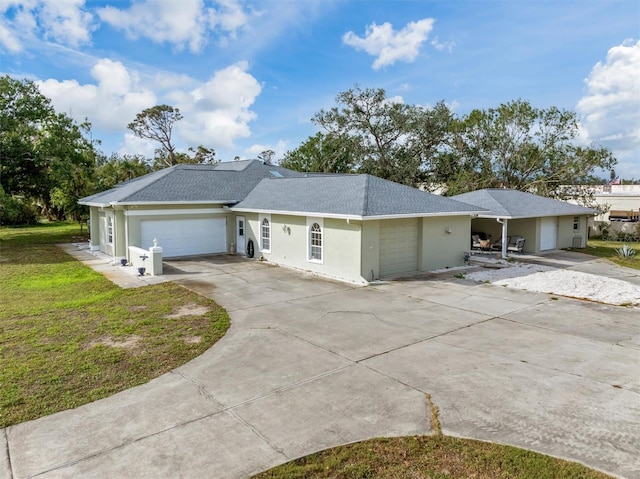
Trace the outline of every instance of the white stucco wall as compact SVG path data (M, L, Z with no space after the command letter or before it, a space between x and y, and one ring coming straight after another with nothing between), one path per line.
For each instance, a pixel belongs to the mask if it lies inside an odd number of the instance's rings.
M263 215L244 213L247 223L247 241L252 238L255 248L255 258L262 256L265 260L273 263L315 273L327 277L360 284L364 284L360 269L360 236L361 222L348 222L343 219L319 218L319 222L322 227L322 261L309 260L309 223L306 216L281 215L277 214ZM260 232L261 222L264 217L270 218L270 251L260 250Z
M380 221L363 221L361 229L361 276L368 281L371 281L379 279L380 270L379 265L380 250L379 246L380 226Z
M588 225L589 216L585 215L580 215L578 221L578 229L574 231L574 216L562 216L558 218L557 249L568 248L573 248L574 238L579 238L580 248L585 248L587 243Z
M469 216L451 216L449 217L426 217L422 219L421 253L419 259L420 271L430 271L464 265L464 253L469 251L469 244L471 233L471 220Z

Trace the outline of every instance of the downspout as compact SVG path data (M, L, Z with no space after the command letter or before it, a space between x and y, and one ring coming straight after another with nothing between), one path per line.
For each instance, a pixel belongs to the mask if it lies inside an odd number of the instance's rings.
M501 243L502 241L501 248L502 258L505 259L507 258L507 224L508 220L507 219L501 220L500 218L496 218L496 221L502 225L502 238Z

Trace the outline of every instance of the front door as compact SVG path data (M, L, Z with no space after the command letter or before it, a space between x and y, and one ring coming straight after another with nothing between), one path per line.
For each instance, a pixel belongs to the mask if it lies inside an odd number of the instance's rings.
M245 254L245 229L246 231L245 216L236 216L236 246L237 244L236 250L238 254Z

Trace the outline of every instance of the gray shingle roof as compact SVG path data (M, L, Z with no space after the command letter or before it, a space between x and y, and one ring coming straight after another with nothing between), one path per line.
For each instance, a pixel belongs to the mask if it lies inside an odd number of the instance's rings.
M489 210L488 214L484 212L480 216L508 218L527 218L543 216L584 215L597 214L595 210L581 206L540 196L525 192L509 189L483 189L450 197L451 198Z
M331 215L361 218L372 217L410 215L423 216L449 214L480 213L483 209L477 207L437 195L431 194L406 186L365 174L358 175L316 175L300 178L268 179L263 180L249 193L247 197L233 208L234 210L296 213L322 216Z
M120 204L153 203L171 203L192 202L233 204L241 200L264 178L304 176L302 173L271 165L266 165L256 160L246 160L212 165L188 164L180 164L119 184L115 188L81 199L80 204L95 205L108 205L116 202Z

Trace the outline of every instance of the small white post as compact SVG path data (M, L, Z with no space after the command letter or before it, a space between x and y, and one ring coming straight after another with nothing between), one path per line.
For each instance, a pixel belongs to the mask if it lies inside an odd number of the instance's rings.
M163 275L162 251L163 252L162 248L158 246L158 242L157 239L153 239L153 246L149 249L149 253L150 265L149 272L152 276L159 275Z

